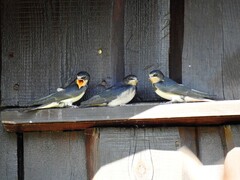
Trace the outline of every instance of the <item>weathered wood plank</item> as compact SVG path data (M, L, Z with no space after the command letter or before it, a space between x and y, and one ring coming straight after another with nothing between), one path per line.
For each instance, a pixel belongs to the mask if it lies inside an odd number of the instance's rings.
M96 176L92 179L129 179L133 178L144 179L156 179L160 177L168 177L171 179L172 176L177 177L177 175L173 173L168 173L173 166L171 166L172 161L167 161L170 163L164 164L159 163L162 159L164 162L168 162L164 159L175 157L174 152L169 154L174 155L172 156L167 155L167 153L160 155L157 154L157 150L176 150L180 146L180 139L178 129L174 128L165 127L163 128L103 128L97 129L98 133L93 133L92 136L97 136L98 140L93 142L89 139L91 143L98 143L91 145L96 147L92 156L88 157L88 163L92 164L92 161L97 166L93 175ZM173 169L180 171L181 175L181 166L178 166ZM114 166L114 164L122 165L120 166ZM91 137L91 133L89 136Z
M3 128L1 122L0 125L0 175L1 179L12 180L17 179L18 177L17 156L17 139L16 134L11 133L7 133Z
M222 40L223 45L223 59L222 63L223 73L224 94L225 98L228 99L239 99L240 97L240 79L238 78L240 75L240 70L239 72L240 64L240 60L239 62L240 56L239 50L240 48L240 38L238 35L240 32L240 25L237 20L238 19L240 18L240 3L238 0L234 0L226 1L222 1L222 13L223 11L222 19L223 42Z
M47 132L43 133L39 132L29 133L24 134L24 161L25 175L25 179L32 179L34 176L34 179L80 179L84 180L87 179L85 146L84 141L84 136L83 132Z
M240 147L240 125L231 125L232 136L232 140L233 140L234 147Z
M193 103L171 104L160 104L148 103L122 106L113 108L106 107L96 108L84 108L74 109L70 108L60 109L51 109L34 112L25 113L17 111L7 111L1 112L2 121L7 131L15 132L30 131L73 130L82 129L99 126L111 126L115 125L122 126L133 126L138 125L142 126L147 125L161 125L165 124L172 125L195 125L220 124L236 122L240 122L240 114L239 110L240 102L239 100L232 100L228 101L221 101L211 102Z
M226 156L229 151L235 147L233 139L233 135L231 125L224 125L226 126L222 126L220 129L220 133L222 141L224 153L224 156Z
M3 6L2 29L2 90L2 106L22 106L27 104L30 100L44 96L55 91L57 87L63 86L69 78L74 77L77 72L81 70L85 70L89 72L92 78L89 90L87 94L90 96L100 90L94 88L104 80L110 85L116 80L115 66L117 61L111 61L111 56L116 57L111 51L111 36L115 33L111 31L112 17L112 8L113 4L111 0L81 1L36 1L32 0L26 1L18 1L10 0L2 2ZM102 53L97 52L101 49Z
M160 68L166 75L168 72L168 62L169 40L169 32L170 10L170 0L157 0L143 1L134 0L130 1L126 1L125 15L124 42L124 48L125 56L124 54L125 66L125 74L131 73L137 75L140 81L139 82L138 91L144 101L153 101L159 99L155 94L148 79L148 73L152 70L156 68Z
M198 145L197 140L198 142L197 128L195 127L178 127L181 140L181 145L184 146L185 146L192 152L197 156L198 154Z
M240 4L238 0L224 1L220 1L215 0L206 2L203 0L193 2L188 0L185 3L184 37L183 60L183 81L186 85L214 94L218 95L219 98L232 99L239 99L240 97L239 87L240 87L239 73L240 64L238 60L240 56L238 52L240 45L240 38L236 35L240 33L240 24L236 21L240 16Z
M97 164L98 164L98 161L94 161L96 160L93 158L97 157L98 153L98 147L100 134L99 133L99 129L95 128L90 128L85 130L85 143L86 151L87 169L87 175L88 179L92 179L97 171L99 167Z
M200 127L198 128L197 129L198 133L198 137L199 157L200 161L205 165L209 165L218 163L222 163L219 161L223 161L224 155L225 157L224 150L224 149L221 137L223 135L219 134L221 133L220 127Z
M122 81L122 79L124 76L125 69L124 68L124 16L125 0L115 0L113 1L112 20L112 25L111 34L112 32L111 41L111 61L113 65L110 70L114 76L115 79L114 80L118 81ZM105 69L105 71L108 71L108 69Z
M185 4L184 9L185 9L184 24L184 38L182 64L182 82L187 86L213 94L217 95L218 98L223 98L224 96L222 75L223 45L222 20L222 10L221 3L217 0L208 1L202 0L197 1L185 0Z

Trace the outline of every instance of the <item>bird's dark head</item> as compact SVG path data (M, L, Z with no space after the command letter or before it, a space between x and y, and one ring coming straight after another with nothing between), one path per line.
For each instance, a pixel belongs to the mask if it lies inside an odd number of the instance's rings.
M124 76L123 82L128 85L136 86L138 82L138 80L136 76L134 75L129 75L125 77Z
M164 81L164 74L159 70L154 70L150 72L149 75L149 79L153 84L156 83L161 82L159 81Z
M77 74L76 83L77 84L79 89L82 87L86 86L88 83L90 79L90 75L85 71L82 71Z

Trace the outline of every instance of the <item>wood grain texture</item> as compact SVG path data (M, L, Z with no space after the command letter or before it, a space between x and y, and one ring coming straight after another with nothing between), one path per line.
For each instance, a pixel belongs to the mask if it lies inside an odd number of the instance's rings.
M224 125L226 126L222 126L220 129L220 133L222 141L224 153L224 156L226 156L229 151L235 147L234 141L233 138L233 134L231 125Z
M195 127L178 127L181 140L181 145L186 147L197 156L199 155L198 150L199 150L198 147L198 142L197 144L198 139L197 128Z
M124 65L124 15L125 1L127 0L114 0L113 3L112 17L112 21L111 34L112 32L111 41L111 62L113 65L110 70L114 76L114 81L122 81L123 78L125 74L124 75L125 70ZM108 69L104 69L107 71L108 71Z
M199 90L204 91L210 94L215 94L219 98L223 98L224 91L223 90L222 71L223 49L222 17L222 10L221 3L217 0L208 1L202 0L196 1L186 0L184 8L185 9L184 22L184 38L182 64L182 80L183 84L195 89Z
M220 1L215 0L206 2L203 0L193 2L189 0L185 1L184 37L183 60L182 69L183 67L183 81L185 84L197 89L206 91L212 94L216 94L218 98L231 99L239 99L240 97L239 87L240 82L239 78L240 72L239 70L240 66L239 60L240 54L238 53L240 46L240 39L238 35L240 31L239 23L235 20L240 17L240 4L237 0L225 1L224 0Z
M225 155L224 152L224 148L223 143L221 137L222 137L220 128L218 127L199 127L197 130L198 134L198 138L199 156L200 161L205 165L217 164L220 163L222 164L223 159Z
M16 134L11 133L7 133L3 128L1 122L0 124L0 175L1 179L12 180L17 179L17 173L18 175L17 166L17 139Z
M169 36L170 4L170 0L157 0L143 1L134 0L130 1L126 1L125 13L124 44L125 52L124 56L125 64L125 74L131 73L136 75L139 79L138 92L141 97L144 101L155 101L160 99L155 94L148 79L148 73L154 69L159 68L166 74L168 74L168 62L169 40Z
M100 128L96 131L99 131L99 138L96 145L92 145L96 147L94 156L88 158L88 160L95 162L97 166L97 171L94 172L95 176L93 179L99 180L100 179L129 179L133 178L142 179L154 179L165 176L174 176L174 174L169 174L168 168L171 168L171 162L164 166L164 162L161 167L159 162L164 159L171 158L171 156L158 156L155 150L167 150L172 151L177 149L180 145L180 140L178 130L177 128L169 128L165 127L163 128ZM103 173L104 175L102 177L102 171L109 173ZM181 171L181 168L175 168L180 171ZM122 166L116 166L116 164L120 165ZM174 153L172 153L174 158Z
M85 137L86 156L87 172L87 176L90 180L93 178L99 167L98 164L100 162L96 161L95 160L95 159L98 155L98 147L100 134L99 129L95 128L89 128L84 131Z
M92 77L88 97L99 91L98 86L104 79L109 86L115 81L116 77L114 66L115 61L111 61L111 35L114 33L111 31L112 17L112 6L113 4L111 0L83 1L60 1L56 0L52 1L37 1L32 0L19 2L11 0L3 2L2 33L2 90L2 106L22 106L27 104L30 100L44 96L55 91L57 87L63 86L68 80L72 78L81 70L88 71ZM102 54L97 53L100 48L102 50Z
M238 19L240 18L240 3L238 0L234 0L226 1L222 0L222 13L223 13L222 17L222 21L223 25L222 24L223 38L223 56L222 67L223 75L224 95L225 99L239 99L240 97L240 79L238 78L240 75L240 70L239 72L240 64L240 51L239 53L240 47L240 37L238 36L240 32L240 25L237 20Z
M84 136L83 132L47 132L43 133L38 132L34 133L28 133L24 134L24 156L25 178L26 180L31 179L67 179L80 179L85 180L87 179L86 166L86 156L85 151Z
M20 111L5 111L1 113L2 122L6 130L12 132L35 131L49 131L76 130L99 126L133 126L137 125L141 126L150 125L198 125L221 124L237 122L239 123L240 119L240 113L239 111L240 101L234 100L228 101L205 102L199 103L190 103L166 104L146 103L122 106L113 108L109 107L95 108L77 108L51 109L25 113Z
M240 147L240 125L233 125L231 126L232 138L234 146L235 147Z

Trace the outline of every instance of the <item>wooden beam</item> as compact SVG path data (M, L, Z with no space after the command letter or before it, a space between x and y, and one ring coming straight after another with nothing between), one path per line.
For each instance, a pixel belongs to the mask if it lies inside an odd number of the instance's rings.
M128 105L112 108L108 107L90 108L78 108L52 109L30 112L27 113L14 110L6 110L1 113L1 119L4 126L7 131L12 132L37 131L49 131L70 130L87 129L85 128L104 126L129 126L162 125L197 125L222 124L240 122L240 113L239 109L240 105L240 100L233 100L229 101L220 101L196 103L169 104L163 103L159 104L155 103L148 103Z

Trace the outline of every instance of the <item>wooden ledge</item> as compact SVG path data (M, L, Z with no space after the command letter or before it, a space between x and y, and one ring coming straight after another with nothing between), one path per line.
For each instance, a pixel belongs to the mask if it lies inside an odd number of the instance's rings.
M104 126L134 126L157 125L207 125L211 124L218 125L228 123L240 122L240 100L229 100L227 101L204 102L194 103L169 104L163 103L149 103L133 104L112 108L108 107L88 108L77 108L51 109L32 112L22 112L14 110L6 110L1 112L1 119L3 125L8 132L17 132L40 131L51 131L74 130L87 129L85 128Z

